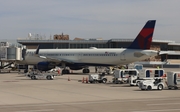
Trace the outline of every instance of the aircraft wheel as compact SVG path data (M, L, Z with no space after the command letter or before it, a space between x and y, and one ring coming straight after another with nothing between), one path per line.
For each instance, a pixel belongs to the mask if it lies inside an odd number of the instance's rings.
M48 80L52 80L52 78L49 74L46 78Z
M83 73L87 73L87 69L83 69Z
M151 90L152 88L153 87L149 86L148 85L147 90Z
M82 72L85 73L85 69L83 69Z
M163 85L161 84L158 85L158 90L162 90L163 89Z
M107 81L107 79L105 78L101 80L103 81L101 82L106 83Z
M66 73L69 74L70 74L70 71L67 69L66 68Z
M68 74L68 71L70 70L64 69L62 70L62 74Z
M31 76L31 79L34 80L37 78L35 76Z

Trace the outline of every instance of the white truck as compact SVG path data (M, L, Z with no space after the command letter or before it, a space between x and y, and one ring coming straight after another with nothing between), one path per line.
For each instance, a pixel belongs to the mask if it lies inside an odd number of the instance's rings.
M167 72L167 83L168 89L178 89L180 86L180 71L178 72L179 71L175 72Z
M138 84L140 85L138 85L141 90L153 90L151 89L162 90L165 86L165 82L163 77L156 77L152 78L148 78L144 80L143 80Z
M137 69L117 69L119 70L114 70L114 74L113 83L117 83L115 84L122 83L128 83L129 81L129 77L134 77L135 78L136 76L136 79L139 73Z
M42 73L33 71L28 73L25 75L33 80L42 79L53 80L55 76L56 75L54 75L51 73Z
M104 73L102 74L90 74L89 77L89 82L92 83L98 83L96 82L101 83L106 83L107 82L107 78L106 78Z

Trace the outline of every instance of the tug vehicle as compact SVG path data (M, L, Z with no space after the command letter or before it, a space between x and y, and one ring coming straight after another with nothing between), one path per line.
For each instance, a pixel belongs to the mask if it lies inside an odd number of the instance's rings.
M101 73L103 74L90 74L89 77L89 82L92 83L98 83L96 82L101 83L106 83L107 82L107 78L105 77L105 73Z
M151 90L155 89L156 90L160 90L164 89L165 85L164 80L163 82L163 78L160 77L156 78L158 77L154 78L148 78L143 80L138 84L140 85L138 85L141 90Z

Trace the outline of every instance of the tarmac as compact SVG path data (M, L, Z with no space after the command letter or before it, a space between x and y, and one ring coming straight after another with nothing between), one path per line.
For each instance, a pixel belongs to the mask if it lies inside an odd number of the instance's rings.
M54 80L32 80L29 78L24 76L24 74L18 74L17 72L5 73L0 73L0 112L103 112L163 112L180 112L180 90L171 90L165 89L161 91L156 90L148 91L141 91L138 87L134 86L130 86L127 84L115 84L111 83L112 76L108 76L108 83L104 84L98 83L93 84L87 83L82 83L82 79L89 76L81 73L81 71L72 71L75 72L68 75L56 76ZM167 71L178 71L178 69L164 69Z

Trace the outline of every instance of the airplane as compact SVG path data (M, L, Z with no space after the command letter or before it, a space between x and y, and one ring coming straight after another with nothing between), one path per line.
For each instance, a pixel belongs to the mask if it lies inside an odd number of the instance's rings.
M37 68L42 71L46 71L51 69L55 67L56 66L61 66L65 69L62 70L62 74L69 74L69 70L65 68L68 67L72 70L78 70L83 69L83 73L88 73L91 71L87 68L90 66L111 66L124 65L138 61L139 61L158 55L158 51L152 50L150 50L150 48L152 41L156 20L149 20L142 29L132 43L128 48L116 48L110 49L112 48L101 49L93 47L92 47L88 49L39 49L39 46L36 50L27 50L26 53L27 54L25 58L21 63L27 64L30 65L37 65Z

